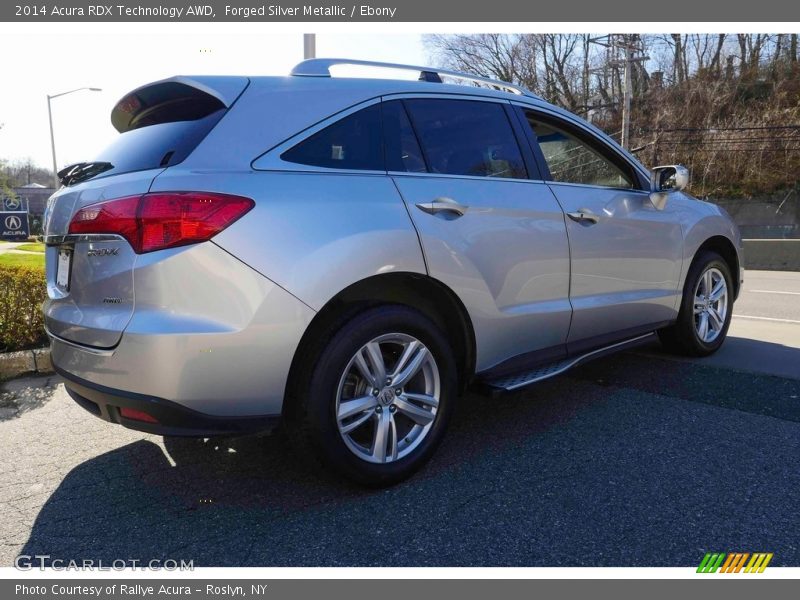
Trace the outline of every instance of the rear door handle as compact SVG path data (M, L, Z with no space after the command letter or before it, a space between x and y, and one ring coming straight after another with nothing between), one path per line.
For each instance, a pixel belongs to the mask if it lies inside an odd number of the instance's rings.
M442 212L449 213L459 217L465 214L469 207L460 204L451 198L445 197L439 197L430 202L425 202L416 204L417 208L429 214L435 215Z
M567 213L567 216L574 221L581 223L585 223L596 224L599 222L599 217L587 209L580 209L577 211Z

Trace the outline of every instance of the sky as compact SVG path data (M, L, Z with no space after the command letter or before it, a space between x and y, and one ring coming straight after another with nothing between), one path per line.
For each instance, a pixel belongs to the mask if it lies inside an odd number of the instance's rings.
M101 92L81 91L51 100L58 167L92 158L118 134L109 123L112 106L126 93L143 84L175 75L285 75L303 58L302 33L278 34L257 29L221 34L174 30L148 33L146 24L142 24L143 33L89 33L85 30L69 33L0 31L0 55L3 59L3 83L0 93L0 158L12 161L30 159L39 166L52 167L46 96L86 86L100 88ZM317 56L350 58L421 65L429 63L420 34L357 34L317 34Z

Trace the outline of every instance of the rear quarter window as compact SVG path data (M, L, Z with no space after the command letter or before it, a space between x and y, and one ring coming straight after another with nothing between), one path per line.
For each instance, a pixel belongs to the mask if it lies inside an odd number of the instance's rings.
M381 111L380 104L375 104L347 116L307 138L282 154L281 159L288 162L333 169L364 170L385 170L383 155L381 127Z

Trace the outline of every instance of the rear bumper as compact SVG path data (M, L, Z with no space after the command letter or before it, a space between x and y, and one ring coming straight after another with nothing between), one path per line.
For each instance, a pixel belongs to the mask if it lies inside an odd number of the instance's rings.
M131 429L164 436L184 436L207 437L233 435L240 435L269 432L276 427L280 419L280 415L272 415L237 417L223 417L205 414L165 399L108 388L76 377L56 367L56 371L64 378L66 390L76 403L89 412L106 421L122 425ZM157 421L156 423L127 418L120 411L124 408L131 409L145 413Z
M158 252L143 255L134 273L137 296L135 309L117 344L109 349L87 346L62 337L51 329L51 361L66 378L74 382L87 382L97 390L124 390L143 398L164 399L195 414L234 419L256 415L275 415L281 413L287 378L297 346L314 314L313 309L210 242L157 256ZM47 304L45 309L47 328L51 325Z

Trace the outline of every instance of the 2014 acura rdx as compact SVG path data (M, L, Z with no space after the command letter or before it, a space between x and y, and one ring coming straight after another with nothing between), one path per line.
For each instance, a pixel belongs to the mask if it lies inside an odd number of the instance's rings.
M317 58L299 64L288 77L176 77L135 89L116 104L110 118L121 135L95 159L60 171L63 186L50 200L46 216L48 302L44 305L54 364L76 402L106 421L157 434L209 436L270 430L278 419L324 461L351 478L373 485L395 483L421 466L441 440L458 395L472 382L494 390L516 389L561 372L583 360L658 336L670 350L698 356L713 353L724 341L742 278L741 238L735 224L721 208L683 193L689 173L681 166L657 167L652 173L597 128L511 84L443 70ZM420 71L419 81L332 77L329 69L343 62Z

